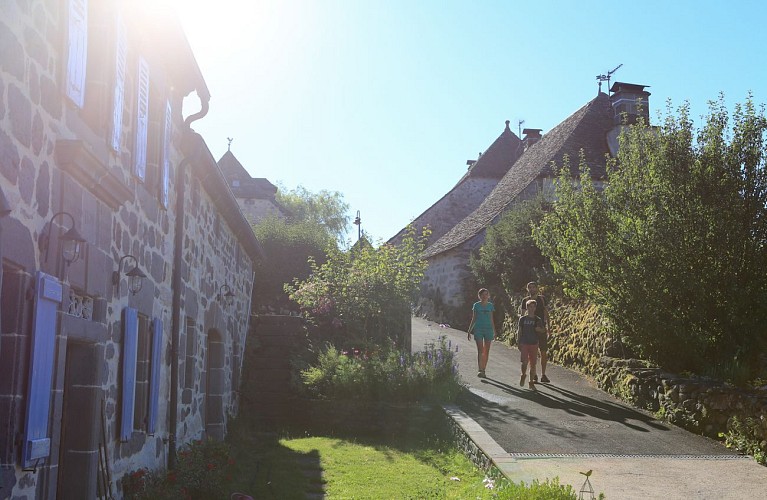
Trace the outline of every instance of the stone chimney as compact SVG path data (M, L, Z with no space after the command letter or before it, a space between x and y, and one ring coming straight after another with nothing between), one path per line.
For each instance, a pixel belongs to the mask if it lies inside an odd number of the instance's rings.
M525 128L522 132L524 135L523 140L522 138L523 151L527 151L530 147L539 141L542 137L541 133L542 129Z
M639 116L643 116L645 123L649 123L649 99L650 93L644 90L646 85L633 84L621 82L615 82L610 89L612 93L611 98L611 103L615 114L614 119L614 125L620 125L624 124L624 115L628 125L636 123Z
M615 82L611 88L612 95L610 96L611 104L615 113L613 120L614 125L612 129L607 132L607 141L610 152L613 157L617 156L619 147L619 137L621 132L625 125L630 125L635 124L640 116L644 119L645 123L649 125L649 99L650 93L644 90L648 86L621 82Z

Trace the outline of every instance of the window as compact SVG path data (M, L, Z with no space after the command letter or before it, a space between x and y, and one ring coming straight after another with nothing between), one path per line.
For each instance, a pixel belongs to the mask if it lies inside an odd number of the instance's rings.
M127 41L126 28L122 19L118 19L116 29L116 35L114 56L115 62L115 69L112 106L112 131L110 143L112 149L116 152L121 151L122 137L122 126L125 95L125 87L127 56Z
M68 21L67 48L66 94L75 105L80 108L84 107L87 57L88 23L88 7L87 0L68 0L68 7L69 14Z
M170 160L172 137L172 111L170 99L165 100L164 118L164 122L162 155L160 167L159 199L163 207L167 209L169 202L171 159Z
M24 420L24 409L23 398L28 368L26 361L28 357L26 345L28 341L27 325L31 325L31 311L30 302L25 300L28 276L19 269L5 263L3 267L3 278L0 298L0 408L3 408L3 418L10 424L0 427L0 465L11 465L15 463L19 455L16 442Z
M147 62L143 57L139 56L138 60L137 75L136 117L135 132L134 155L134 174L142 181L146 181L147 155L147 145L149 121L149 90L149 66Z
M186 317L186 343L184 383L184 389L193 389L196 370L197 340L197 326L195 322L192 318Z
M137 431L146 431L149 405L150 359L151 349L151 334L149 317L139 314L138 317L138 332L135 377L135 395L133 425L133 429Z

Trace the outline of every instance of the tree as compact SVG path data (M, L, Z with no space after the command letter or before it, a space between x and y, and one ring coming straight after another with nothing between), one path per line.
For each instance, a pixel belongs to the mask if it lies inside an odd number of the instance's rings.
M496 224L487 229L485 240L477 255L471 255L470 266L477 282L490 289L497 303L513 308L512 300L515 295L524 291L525 285L529 282L535 280L539 281L547 275L548 261L541 253L532 236L532 229L541 223L547 205L543 197L539 196L534 199L522 201L516 204L500 218Z
M325 229L329 235L338 241L342 241L348 231L349 221L349 205L344 202L342 194L336 191L321 190L314 194L300 185L293 190L284 190L281 185L276 195L276 201L284 207L290 213L288 220L293 223L300 222L306 222L313 223Z
M655 129L642 122L624 129L617 159L608 161L608 183L602 192L593 185L587 167L581 162L580 190L569 176L567 162L557 183L557 201L533 236L571 294L582 296L596 302L621 334L642 355L672 369L721 374L729 369L755 367L767 341L767 275L767 171L765 167L765 140L767 125L763 107L757 110L750 99L734 108L731 127L722 97L711 104L703 128L695 132L687 104L682 106L675 117L669 105L663 125Z
M384 346L391 340L401 347L402 336L409 328L411 304L419 289L427 263L421 256L425 247L428 231L416 237L415 228L409 227L399 246L383 245L376 249L371 246L362 245L353 251L331 250L325 263L320 265L315 260L310 260L311 274L304 280L296 280L285 288L291 299L300 305L306 313L325 329L328 338L339 347L363 347L371 345Z
M335 241L324 228L313 222L305 221L291 222L272 216L261 221L252 228L264 251L265 259L257 264L254 292L258 304L276 307L287 307L288 303L284 290L284 285L296 279L305 279L313 271L307 261L311 258L319 264L326 262L328 248L335 248Z

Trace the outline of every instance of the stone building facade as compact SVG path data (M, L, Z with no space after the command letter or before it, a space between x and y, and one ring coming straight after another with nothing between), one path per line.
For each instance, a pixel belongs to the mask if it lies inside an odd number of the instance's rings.
M251 224L255 224L268 217L275 217L283 219L288 216L287 210L276 201L277 187L264 178L253 178L229 149L218 161L218 166L223 173L230 188L242 212Z
M451 190L410 223L419 231L427 226L431 233L427 242L435 242L478 207L485 199L524 150L525 144L509 128L510 121L506 121L505 129L484 153L480 153L478 160L467 160L468 170ZM405 227L387 242L397 245L405 235Z
M633 123L640 115L649 123L648 93L643 85L616 82L611 89L611 96L601 92L597 96L543 136L540 129L526 129L517 154L511 157L503 156L497 171L504 172L487 195L478 202L474 208L447 228L442 224L424 253L428 266L422 283L417 312L435 321L452 324L457 327L467 327L470 319L470 305L475 301L477 286L469 266L470 256L482 246L487 228L491 226L517 202L543 194L546 198L553 196L554 180L565 156L569 157L573 179L579 178L578 159L581 151L597 186L606 181L606 156L617 154L618 138L624 123ZM414 221L446 221L458 214L442 201L448 199L451 192ZM395 242L398 235L390 241Z
M128 0L32 0L0 2L0 397L0 498L96 498L109 489L120 498L119 478L140 467L156 469L174 461L176 450L195 438L224 438L228 416L237 413L239 376L248 325L256 259L262 258L257 242L204 141L190 127L207 112L210 95L176 17L166 12L141 13ZM184 98L195 92L200 108L182 110Z

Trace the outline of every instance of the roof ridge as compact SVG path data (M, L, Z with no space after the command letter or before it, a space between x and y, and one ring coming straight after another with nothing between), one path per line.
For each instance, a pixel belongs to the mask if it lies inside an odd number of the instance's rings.
M521 155L482 203L472 212L426 249L423 255L427 258L452 249L467 241L487 228L515 199L523 191L555 162L569 152L577 143L586 141L576 139L577 132L592 114L596 115L602 113L597 106L603 104L609 104L609 97L601 92L598 96L585 104L557 125L548 133ZM596 116L594 120L600 122L606 117ZM606 149L606 136L604 141Z

